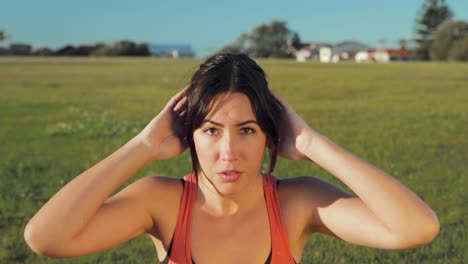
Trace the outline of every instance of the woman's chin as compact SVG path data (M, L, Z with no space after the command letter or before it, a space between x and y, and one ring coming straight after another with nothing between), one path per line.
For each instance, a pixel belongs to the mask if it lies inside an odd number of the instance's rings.
M215 185L215 187L219 194L223 196L230 196L235 195L242 192L242 191L246 184L242 184L242 180L241 179L233 180L230 179L226 181L222 180L218 181Z

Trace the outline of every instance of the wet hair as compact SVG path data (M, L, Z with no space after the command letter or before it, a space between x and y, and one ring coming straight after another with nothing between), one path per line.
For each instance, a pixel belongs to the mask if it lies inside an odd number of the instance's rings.
M246 95L249 99L253 112L260 127L266 135L267 143L269 149L270 159L269 174L273 171L276 163L279 138L278 131L281 113L283 109L280 103L272 94L269 88L265 73L261 67L253 60L246 55L240 54L221 53L212 56L205 61L193 75L187 93L187 105L185 119L185 138L190 149L193 173L197 175L201 170L201 168L196 151L193 135L194 131L200 127L211 110L214 98L221 93L241 93Z

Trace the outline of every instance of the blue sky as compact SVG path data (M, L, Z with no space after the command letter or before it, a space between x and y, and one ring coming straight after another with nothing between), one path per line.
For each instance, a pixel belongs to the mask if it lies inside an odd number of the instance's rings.
M78 1L56 0L29 1L21 0L9 1L3 0L0 6L0 29L6 31L10 42L25 42L37 47L47 46L55 48L68 44L94 44L98 42L111 42L123 39L129 39L139 42L167 44L190 44L198 56L204 56L235 40L243 32L249 32L257 25L277 19L286 21L290 29L297 31L303 41L319 41L335 43L345 40L355 40L371 45L376 45L378 39L384 39L386 47L396 47L400 38L410 39L413 35L414 21L422 5L423 0L395 0L391 1L361 0L347 1L330 0L326 1L312 0L299 1L211 0L185 1L176 0L168 1L157 0L127 1L120 0L108 1L100 1L82 0ZM456 18L468 21L468 0L447 0L448 4L454 13Z

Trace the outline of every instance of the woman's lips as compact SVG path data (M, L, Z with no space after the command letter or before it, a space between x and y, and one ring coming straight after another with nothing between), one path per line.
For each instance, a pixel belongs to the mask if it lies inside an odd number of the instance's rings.
M218 173L218 175L224 180L222 181L229 182L234 182L238 180L240 178L241 172L233 170L229 171L223 171Z

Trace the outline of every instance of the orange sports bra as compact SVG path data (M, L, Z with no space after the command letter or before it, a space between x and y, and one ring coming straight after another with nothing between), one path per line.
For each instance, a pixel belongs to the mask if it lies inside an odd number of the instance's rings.
M191 249L190 240L192 218L197 189L197 177L193 174L189 174L184 177L185 183L176 226L172 242L166 258L162 263L177 264L194 264L191 255ZM290 250L286 229L283 221L277 189L277 179L270 175L263 174L263 184L266 202L270 225L271 239L271 253L266 263L275 264L295 263Z

